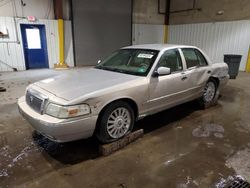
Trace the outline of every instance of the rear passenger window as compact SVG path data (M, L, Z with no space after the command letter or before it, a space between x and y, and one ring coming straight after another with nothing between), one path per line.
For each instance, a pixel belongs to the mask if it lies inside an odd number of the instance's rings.
M203 53L202 55L201 52L199 50L195 49L196 54L198 58L200 66L206 66L207 64L207 62L204 56L203 57Z
M206 66L207 64L206 60L202 54L196 49L189 48L185 48L183 49L182 50L182 51L186 61L187 67L188 68L199 66Z
M187 67L188 68L194 67L199 65L199 61L197 56L194 50L195 49L182 49L182 51L186 61Z

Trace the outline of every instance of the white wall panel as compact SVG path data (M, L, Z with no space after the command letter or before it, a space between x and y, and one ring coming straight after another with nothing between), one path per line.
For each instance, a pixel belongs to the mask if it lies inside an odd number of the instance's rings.
M133 44L143 44L158 43L162 43L164 39L163 37L164 35L164 26L162 25L158 25L140 24L133 24Z
M12 69L3 64L7 64L20 70L25 70L25 63L23 50L23 46L21 37L20 24L24 23L25 25L30 23L25 19L20 18L16 18L17 27L20 43L17 43L17 39L15 29L15 25L13 17L0 17L0 26L6 26L8 30L9 34L8 38L0 38L0 71L11 71ZM59 59L59 45L58 28L58 24L57 20L40 20L32 24L44 24L46 31L47 45L49 65L50 68L53 68L55 63L58 63ZM65 56L65 60L69 66L74 66L73 50L72 43L72 38L71 25L70 21L65 21L65 38L68 37L65 41Z
M8 16L11 17L15 15L17 15L19 17L24 17L32 15L38 17L36 18L53 19L54 17L54 12L53 1L51 0L24 0L25 6L22 6L22 4L20 0L0 0L0 17ZM17 11L16 14L13 11L13 3L15 3L16 11ZM63 3L64 7L68 6L64 3Z
M223 62L223 54L239 54L243 56L241 62L240 66L240 70L244 71L245 69L250 42L250 20L244 20L240 21L225 22L207 23L197 24L175 25L171 25L169 28L169 43L178 44L194 45L200 48L206 52L213 62Z
M4 64L6 64L12 66L18 69L19 70L24 70L25 66L23 57L22 52L22 46L19 44L17 44L17 39L15 30L14 19L10 17L0 17L0 25L2 26L6 26L8 30L9 36L0 38L0 71L6 71L13 70Z
M67 21L63 22L65 23L65 28L64 26L65 30L65 62L71 67L75 66L74 65L74 61L73 46L72 29L71 25L71 21Z

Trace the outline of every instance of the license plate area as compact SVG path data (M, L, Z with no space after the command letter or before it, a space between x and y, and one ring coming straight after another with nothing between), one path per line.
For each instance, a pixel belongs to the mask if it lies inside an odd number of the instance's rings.
M29 90L26 93L26 101L29 106L35 111L41 114L43 114L45 102L46 98L42 97L39 93Z

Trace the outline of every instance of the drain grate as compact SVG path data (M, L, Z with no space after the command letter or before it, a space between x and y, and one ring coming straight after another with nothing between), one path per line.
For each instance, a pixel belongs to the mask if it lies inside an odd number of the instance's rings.
M238 179L240 178L233 180L228 187L229 188L250 188L250 184L246 181L242 179Z

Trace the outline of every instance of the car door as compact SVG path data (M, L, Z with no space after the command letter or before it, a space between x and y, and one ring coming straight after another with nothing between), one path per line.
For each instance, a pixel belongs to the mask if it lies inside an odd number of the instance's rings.
M197 49L193 48L182 48L181 50L184 58L185 60L186 66L187 68L185 73L188 75L190 82L191 85L190 88L188 95L193 98L197 97L202 94L203 90L204 87L207 81L210 76L211 72L210 67L209 67L206 59L202 53Z
M185 93L189 86L188 82L188 78L185 73L185 66L183 66L182 58L181 58L180 54L179 49L171 49L165 51L158 62L155 70L156 70L160 67L166 67L170 68L171 72L171 74L167 75L157 76L153 76L150 78L149 85L149 100L147 103L147 108L150 110L155 110L163 108L167 108L175 105L180 103L185 99L186 95Z

